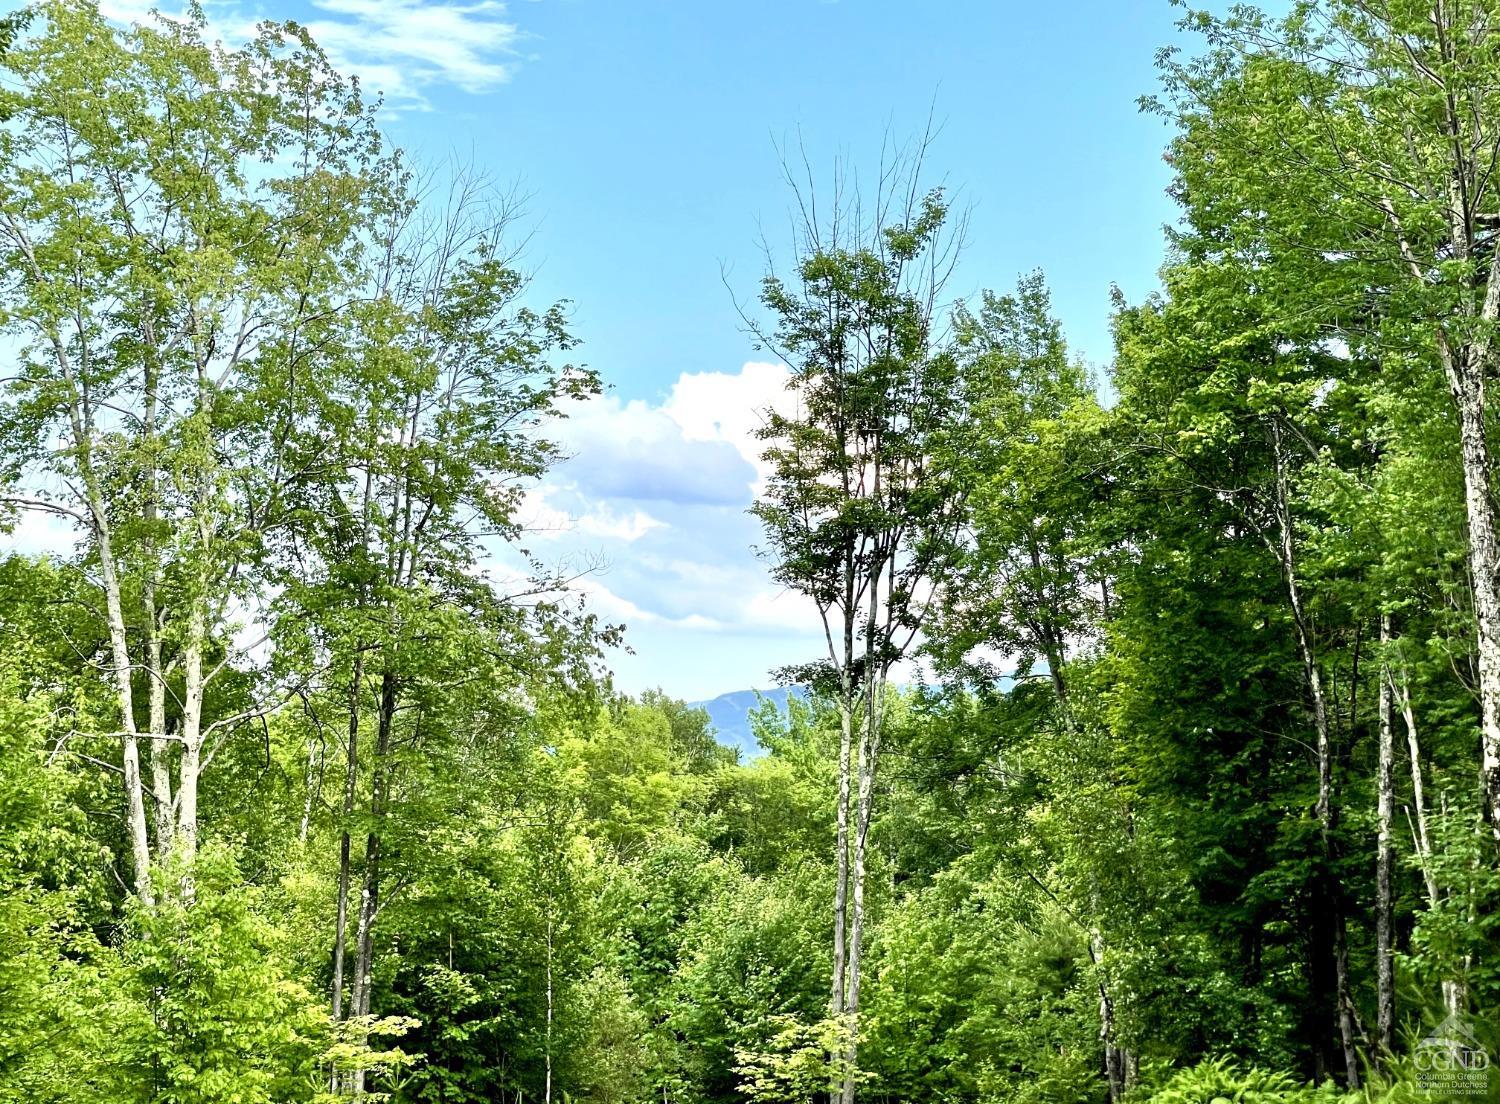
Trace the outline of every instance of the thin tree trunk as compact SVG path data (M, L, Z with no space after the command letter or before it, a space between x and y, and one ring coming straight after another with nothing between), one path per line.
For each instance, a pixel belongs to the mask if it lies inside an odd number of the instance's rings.
M1441 890L1432 867L1432 845L1428 822L1419 740L1409 688L1403 666L1401 681L1397 688L1400 696L1401 710L1406 731L1413 794L1414 820L1412 827L1413 840L1430 909L1437 909L1442 899ZM1441 981L1444 1008L1451 1014L1461 1013L1467 1005L1467 987L1460 976Z
M861 699L852 676L856 621L852 554L845 553L844 602L838 608L842 614L841 637L842 653L835 645L824 613L824 624L831 661L839 668L840 740L836 818L836 870L834 892L833 941L830 1016L842 1025L847 1001L850 856L850 822L855 719ZM842 1096L842 1089L829 1088L829 1104L838 1104ZM841 1058L841 1050L829 1055L830 1063L836 1065Z
M126 801L126 820L137 896L149 906L155 903L150 879L151 859L134 706L132 671L120 586L107 517L85 457L79 462L84 466L88 501L94 530L96 551L99 555L111 649L111 670L121 718L123 779ZM85 432L77 424L75 415L75 436ZM87 443L80 442L81 449L87 452Z
M1454 344L1447 324L1438 324L1439 353L1459 417L1461 458L1464 475L1471 583L1476 623L1481 714L1481 781L1494 837L1500 841L1500 577L1500 559L1486 426L1486 375L1491 367L1492 336L1482 331L1477 340ZM1439 80L1443 90L1443 126L1453 154L1448 180L1449 254L1459 264L1471 263L1477 242L1476 227L1469 204L1478 198L1483 170L1470 152L1469 121L1461 118L1446 75ZM1472 29L1459 25L1442 3L1435 5L1432 19L1444 68L1458 65L1457 42L1472 35ZM1484 293L1476 321L1491 328L1500 320L1500 252L1492 251L1485 269ZM1461 299L1461 310L1470 322L1475 321L1475 297L1470 293Z
M131 661L129 655L119 583L107 527L103 520L103 504L97 504L95 511L96 548L100 556L111 642L112 670L122 722L122 765L127 811L127 824L137 896L148 906L155 903L150 879L151 859L139 750L134 715Z
M1381 657L1379 674L1378 723L1376 900L1376 944L1377 1044L1382 1058L1394 1054L1395 1010L1392 879L1394 858L1392 827L1394 807L1394 742L1392 681L1389 668L1389 651L1391 643L1389 614L1382 614L1380 620Z
M1461 300L1462 322L1482 324L1481 336L1474 342L1451 333L1447 324L1440 321L1434 332L1436 347L1459 422L1459 438L1468 534L1468 561L1476 630L1481 721L1481 784L1492 831L1500 841L1500 577L1500 555L1486 426L1485 377L1493 357L1493 337L1483 331L1500 323L1500 251L1492 251L1487 264L1483 300L1476 317L1472 295ZM1464 199L1480 191L1467 185L1476 178L1476 164L1469 161L1461 123L1450 95L1444 97L1444 124L1456 158L1451 165L1448 258L1463 264L1472 261L1476 229ZM1408 271L1419 286L1429 287L1431 267L1418 258L1391 199L1382 196L1379 202ZM1440 4L1432 13L1446 63L1451 63L1454 24Z
M1492 366L1493 336L1485 331L1500 321L1500 252L1492 251L1485 266L1484 293L1476 314L1474 294L1464 295L1459 306L1465 323L1481 323L1477 341L1467 334L1456 342L1447 324L1440 321L1436 331L1437 349L1459 419L1471 580L1476 627L1481 718L1481 782L1493 834L1500 841L1500 577L1500 558L1487 436L1485 378ZM1475 46L1472 29L1460 23L1440 2L1433 8L1432 19L1442 63L1438 83L1442 91L1442 127L1454 157L1447 167L1448 229L1447 255L1458 264L1473 263L1478 232L1470 203L1478 201L1485 173L1485 156L1471 140L1469 120L1461 117L1458 97L1447 83L1460 64L1456 43L1467 40ZM1389 200L1381 203L1397 238L1401 254L1418 284L1428 283L1428 271L1417 259Z
M144 519L145 523L145 567L142 586L148 689L148 725L152 740L149 750L152 775L152 795L155 807L156 844L159 858L165 862L175 830L169 744L166 740L166 677L163 665L161 626L157 600L158 566L155 532L158 515L159 482L156 456L158 395L158 373L152 353L155 343L149 312L143 312L147 354L143 371L144 408L141 437L146 456Z
M182 651L184 686L181 727L182 745L178 776L177 827L173 849L183 865L182 895L185 901L194 897L192 865L195 860L198 840L198 795L201 758L204 736L202 715L206 685L203 662L207 639L207 581L212 572L209 562L214 550L211 515L213 460L201 458L193 474L193 518L198 542L192 553L194 592L187 595L187 629ZM209 381L207 361L200 349L197 366L196 416L207 417L213 405L213 388Z
M1111 1104L1118 1104L1130 1086L1136 1063L1133 1055L1118 1045L1115 1017L1115 1005L1104 965L1104 940L1096 927L1089 931L1090 956L1095 968L1099 998L1100 1030L1099 1035L1102 1052L1102 1070Z
M1118 1045L1115 1023L1115 1005L1104 966L1104 942L1102 934L1097 927L1089 926L1087 931L1090 958L1095 970L1097 991L1099 995L1100 1039L1102 1054L1101 1070L1104 1076L1111 1104L1118 1104L1135 1080L1138 1064L1136 1056ZM1061 674L1066 653L1063 635L1056 627L1060 622L1054 611L1049 611L1041 620L1039 639L1045 643L1046 656L1055 673L1052 681L1060 724L1070 731L1076 731L1076 723L1070 708L1067 686ZM1098 917L1100 910L1097 899L1091 902L1091 912ZM1040 565L1039 556L1034 556L1033 563Z
M1282 568L1306 685L1313 709L1317 746L1318 788L1316 806L1324 878L1330 878L1334 853L1333 833L1335 821L1332 791L1333 753L1326 698L1298 582L1293 526L1290 508L1290 491L1280 424L1273 420L1270 427L1275 469L1275 503L1279 542L1278 557ZM1359 1088L1360 1080L1352 1002L1349 997L1345 923L1336 885L1324 886L1332 938L1331 952L1335 974L1335 1016L1349 1088Z
M153 816L157 853L160 859L165 860L169 852L175 829L171 780L170 745L167 740L161 737L152 740L148 749L151 767L151 791L153 802Z
M551 1104L552 1094L552 1075L554 1004L553 963L554 946L553 939L553 921L549 911L546 926L546 1007L544 1104Z
M1338 1023L1347 1082L1350 1088L1357 1090L1361 1083L1357 1039L1361 1034L1351 994L1346 922L1341 905L1335 903L1333 919L1335 974Z
M151 791L153 800L157 855L159 860L165 862L170 852L175 830L171 761L171 746L166 737L165 678L162 661L162 647L155 593L155 583L149 574L152 568L148 566L148 575L143 584L143 601L146 624L146 659L148 682L148 724L151 740L148 749L151 768Z
M844 1013L845 1047L843 1081L840 1097L844 1104L854 1104L857 1088L858 1029L864 914L864 891L866 882L868 833L871 821L876 767L880 737L880 705L875 702L881 692L879 679L867 681L866 723L860 740L857 767L858 790L853 848L852 893L853 902L848 945L848 982Z
M1407 687L1404 671L1400 688L1401 708L1407 736L1407 743L1415 812L1414 841L1430 906L1435 907L1439 900L1439 888L1430 863L1432 851L1426 810L1425 791L1418 734L1408 686Z
M183 864L182 892L184 900L192 900L194 893L191 866L196 856L198 836L198 795L201 755L203 743L202 712L204 696L203 657L206 633L202 598L193 595L190 600L187 637L183 649L184 688L181 731L181 748L178 773L177 821L173 844L174 858Z
M109 519L92 460L93 411L86 384L81 386L61 332L54 328L48 331L49 342L69 393L68 415L86 504L100 562L111 651L111 672L121 716L123 786L125 790L127 831L132 854L133 874L137 896L148 906L154 903L150 879L151 856L133 700L132 674L117 565L113 551ZM21 246L34 276L43 281L33 248L21 235Z
M833 942L833 962L830 1011L834 1017L841 1017L844 1011L847 964L846 932L849 874L849 829L851 789L851 760L853 753L853 707L847 697L839 703L841 729L838 774L838 790L836 816L836 878L834 891Z
M1119 1104L1124 1092L1124 1054L1114 1043L1115 1036L1114 1005L1103 973L1103 941L1097 931L1090 931L1089 936L1090 956L1094 964L1098 979L1100 1030L1099 1034L1103 1057L1103 1073L1106 1083L1110 1104Z
M332 1002L334 1019L341 1022L346 1016L344 997L349 894L352 877L352 838L350 824L356 802L358 773L358 746L363 683L364 641L355 640L348 691L348 717L345 778L341 815L340 860L336 910ZM363 551L369 548L371 523L370 506L373 487L373 470L366 468L360 511L361 536L359 548ZM338 1076L335 1072L334 1089L338 1089Z
M343 999L349 895L351 876L351 834L349 828L354 809L357 785L359 723L363 656L362 646L356 645L349 688L346 768L341 812L342 825L333 956L332 1013L335 1021L342 1021L345 1015Z
M374 759L371 802L371 827L368 833L358 929L353 997L353 1016L369 1016L372 1004L373 930L380 907L380 887L382 848L381 828L386 812L389 767L387 760L390 752L397 695L395 675L388 670L383 674ZM357 1095L365 1090L365 1070L359 1069L354 1072L354 1089Z
M868 616L862 677L862 695L865 719L858 747L856 768L857 798L852 877L853 904L848 944L848 980L844 1009L845 1055L840 1099L843 1104L854 1104L857 1092L859 1008L868 834L872 818L875 780L884 708L884 678L876 648L876 635L880 606L880 579L886 565L886 556L877 554L873 558L867 581ZM877 467L874 490L879 494L879 472Z

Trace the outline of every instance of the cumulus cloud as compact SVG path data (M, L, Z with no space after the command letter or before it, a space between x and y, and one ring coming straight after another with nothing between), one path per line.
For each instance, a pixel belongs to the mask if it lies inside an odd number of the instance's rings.
M771 408L785 410L790 398L787 390L790 374L785 365L760 362L746 362L738 373L707 372L683 374L675 384L663 408L664 412L681 427L685 439L692 441L715 441L730 444L757 471L756 494L763 488L770 469L762 457L767 443L759 435Z
M672 627L693 631L715 631L725 628L724 624L702 614L692 613L679 616L670 616L647 609L612 591L598 578L584 577L574 585L588 597L594 609L607 619L624 621L628 624Z
M572 456L526 496L517 518L527 532L521 544L565 576L584 572L574 583L592 610L607 622L625 624L634 653L610 656L627 689L662 684L675 693L702 697L763 683L769 671L779 665L817 657L824 649L816 610L806 598L775 585L755 549L762 537L759 523L748 511L766 474L757 433L768 407L787 401L785 368L750 362L737 372L685 373L656 401L611 396L575 405L559 428L560 445ZM14 533L0 533L0 551L66 550L77 535L60 519L32 514L20 517ZM530 585L525 560L497 541L484 568L493 583L506 592L524 593Z
M639 400L623 401L611 395L573 405L555 435L569 458L558 467L557 475L594 499L709 505L733 505L748 502L757 472L733 444L725 440L691 439L664 407Z
M768 474L759 433L769 409L788 403L786 367L750 361L737 372L683 373L659 401L607 397L575 404L557 436L569 457L529 499L522 518L558 554L605 564L583 587L600 615L650 630L654 639L672 633L773 640L819 632L816 611L807 601L776 586L755 551L761 528L748 511Z
M775 364L748 362L737 373L709 372L681 374L661 403L607 397L573 404L558 434L559 442L572 457L560 467L559 474L585 493L602 498L721 506L748 505L764 484L768 470L761 456L766 446L758 435L770 408L788 401L786 368Z

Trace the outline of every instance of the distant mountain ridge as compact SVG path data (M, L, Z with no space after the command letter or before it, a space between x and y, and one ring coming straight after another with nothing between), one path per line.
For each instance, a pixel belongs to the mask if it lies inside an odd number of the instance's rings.
M747 689L729 692L714 698L686 703L691 708L702 708L708 712L712 727L719 744L740 749L742 759L753 758L764 753L751 731L749 716L765 699L773 702L778 710L785 715L790 697L805 701L809 694L805 685L795 685L788 687L776 687L766 690ZM1004 692L1010 692L1016 685L1015 677L1007 675L998 679L996 684ZM923 688L922 683L896 683L891 688L904 693Z
M749 716L765 699L773 702L779 711L786 712L790 698L805 699L807 695L806 688L800 685L762 690L748 689L726 693L712 699L687 703L691 707L704 709L708 714L717 739L723 745L740 749L742 759L757 756L763 753L751 730Z

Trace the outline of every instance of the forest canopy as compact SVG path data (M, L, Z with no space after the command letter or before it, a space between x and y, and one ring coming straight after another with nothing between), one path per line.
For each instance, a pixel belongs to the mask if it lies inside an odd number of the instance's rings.
M629 630L598 617L574 575L533 553L521 504L563 457L558 424L609 382L579 361L570 303L540 301L522 262L514 198L461 171L424 171L382 134L380 105L295 22L264 22L243 46L218 42L201 9L123 27L86 0L42 0L0 23L0 533L46 518L67 539L0 558L0 1102L457 1102L1113 1104L1327 1104L1500 1095L1500 782L1500 554L1490 396L1500 367L1500 11L1492 1L1298 3L1288 15L1187 13L1194 48L1160 55L1160 92L1142 105L1168 122L1175 203L1158 293L1113 305L1113 360L1096 371L1072 352L1040 271L958 300L949 282L966 230L928 132L871 167L793 178L794 224L742 314L748 333L788 371L789 404L766 411L757 519L767 574L807 608L823 653L785 655L779 678L800 691L753 714L758 756L721 745L706 712L662 692L618 693L606 660Z

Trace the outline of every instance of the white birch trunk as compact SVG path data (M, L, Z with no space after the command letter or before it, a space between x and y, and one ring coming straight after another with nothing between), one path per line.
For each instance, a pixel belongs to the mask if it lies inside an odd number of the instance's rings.
M1458 411L1469 539L1469 562L1476 626L1481 724L1481 778L1492 830L1500 840L1500 586L1495 513L1490 482L1491 469L1485 427L1485 399L1482 367L1459 363L1449 375Z
M1394 809L1394 766L1395 754L1392 681L1389 668L1389 654L1391 639L1389 614L1382 614L1380 620L1381 655L1379 677L1377 795L1376 931L1377 1044L1383 1057L1394 1053L1395 1013L1392 881L1394 859L1392 824Z
M857 761L857 796L851 882L852 905L848 949L848 981L843 1023L846 1034L843 1083L840 1095L843 1104L854 1104L857 1088L857 1064L863 930L864 926L864 892L866 880L868 835L871 821L876 766L880 734L879 707L867 704L867 721L860 740ZM872 684L867 690L870 703L879 692Z
M336 920L333 952L332 1015L337 1022L344 1019L344 981L347 937L349 892L351 879L351 854L352 842L349 824L354 809L357 783L360 688L362 677L362 651L356 649L349 692L346 769L343 792L339 871L336 898Z
M205 688L203 666L206 630L202 599L192 595L186 638L183 649L184 688L181 742L176 803L178 820L172 846L174 861L181 864L183 871L182 892L185 900L191 900L194 894L191 866L196 857L198 838L198 798L203 742L202 714Z
M836 821L836 878L834 891L833 940L833 961L830 1012L836 1019L844 1013L847 969L846 931L849 876L849 831L851 788L851 761L853 753L853 711L849 700L840 700L840 740Z
M91 495L97 550L100 558L111 646L112 674L120 710L123 742L122 761L127 827L132 856L136 895L148 906L155 903L151 882L151 858L138 742L134 714L132 675L119 581L102 503Z
M1438 908L1442 898L1442 892L1432 867L1433 848L1429 828L1419 739L1410 692L1403 668L1401 681L1398 687L1402 714L1406 732L1410 773L1413 791L1414 822L1412 826L1413 840L1430 909ZM1441 981L1444 1008L1449 1014L1459 1014L1465 1010L1467 1002L1467 986L1459 975Z

